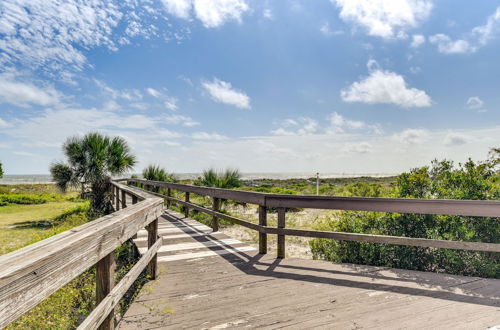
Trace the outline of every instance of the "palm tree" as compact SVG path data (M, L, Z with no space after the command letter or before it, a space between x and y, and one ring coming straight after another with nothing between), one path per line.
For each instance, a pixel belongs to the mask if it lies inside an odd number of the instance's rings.
M118 176L133 168L136 162L135 156L131 154L130 149L126 141L120 137L110 137L97 133L89 133L82 137L77 136L68 138L63 147L63 151L67 159L67 163L61 162L57 162L51 165L50 170L56 184L62 191L66 191L69 186L80 186L83 194L87 186L90 186L91 190L88 197L91 201L91 208L95 215L101 215L109 213L111 209L111 197L108 191L109 185L109 181L112 176Z
M142 176L143 174L144 179L149 180L156 181L169 182L173 182L177 181L174 175L169 173L163 168L162 168L158 165L150 165L143 169Z
M162 168L158 165L150 165L143 169L143 170L142 174L144 178L144 179L153 181L170 182L176 182L177 178L172 174L167 172L164 168ZM152 190L158 193L160 192L160 187L156 187Z
M202 176L198 178L195 184L205 186L221 188L227 188L229 189L239 187L241 186L241 175L238 169L227 169L223 171L219 171L212 168L203 171Z

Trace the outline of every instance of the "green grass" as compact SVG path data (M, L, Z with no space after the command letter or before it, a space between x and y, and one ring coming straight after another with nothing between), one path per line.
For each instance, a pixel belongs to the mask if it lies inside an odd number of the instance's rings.
M35 240L39 240L54 231L54 224L52 220L64 212L76 207L87 204L82 202L74 202L64 201L62 202L52 202L43 204L29 205L19 205L15 204L0 207L0 255L7 253L20 248Z
M32 189L31 185L21 185L19 186L8 186L8 191L5 190L5 186L0 186L0 193L7 193L9 197L15 194L37 196L55 195L56 202L50 201L43 204L26 205L14 204L0 207L0 255L7 253L63 232L92 220L88 217L89 201L82 202L74 198L76 193L65 195L59 194L52 185L37 185ZM9 325L7 329L11 330L16 329L75 329L78 325L92 310L95 306L95 268L93 266L66 285L41 302L31 310ZM117 260L116 281L122 278L126 273L137 261L138 255L132 242L127 242L116 249ZM148 280L147 276L143 274L120 302L119 309L120 314L124 312L142 287Z

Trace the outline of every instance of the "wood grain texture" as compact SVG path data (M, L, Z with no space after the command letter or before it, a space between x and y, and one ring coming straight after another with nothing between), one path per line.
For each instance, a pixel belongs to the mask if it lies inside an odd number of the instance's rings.
M147 225L146 229L148 233L148 248L150 249L153 247L157 240L158 232L158 219L153 220L149 225ZM151 279L155 279L157 276L157 255L155 254L150 261L147 266L147 272Z
M227 199L271 207L302 208L331 209L361 211L391 212L425 214L442 214L487 217L500 217L500 201L482 200L454 200L387 198L352 197L317 196L289 195L272 194L206 187L134 179L129 179L128 182L146 183L153 186L166 187L184 192L188 191L196 194Z
M283 231L278 231L277 234L277 258L285 258L285 235ZM277 209L277 229L281 229L285 228L286 218L285 220L286 214L286 209L283 207L281 207Z
M80 330L84 330L96 329L100 324L106 320L106 315L112 312L120 300L138 277L146 266L150 263L153 258L162 244L162 240L159 236L156 241L132 268L110 292L107 296L103 298L101 302L87 317L78 328Z
M495 252L500 252L500 244L492 243L472 242L441 240L433 239L402 237L381 235L350 233L309 230L266 227L233 217L199 206L195 204L189 203L191 208L221 218L257 231L261 233L270 234L308 237L319 238L325 238L341 240L378 243L439 248L443 248L463 250ZM173 198L170 199L181 204L186 202Z
M138 231L160 216L163 208L162 199L138 191L136 195L144 200L134 205L49 238L10 253L0 256L0 328L5 326L35 306L41 301L76 277L110 253L118 246L130 238ZM121 184L115 183L115 187L134 193L134 189Z
M220 199L216 197L213 197L212 209L215 213L213 214L212 221L212 227L213 231L218 231L219 229L219 220L218 218L216 213L219 213L218 211L220 210Z
M263 232L259 232L259 253L262 254L266 254L267 252L267 234ZM259 206L259 224L262 228L267 226L267 208L264 206Z
M113 251L97 262L96 267L96 305L99 305L106 297L110 293L114 286L115 282L114 278L115 274L115 267L116 267L114 251ZM98 328L100 330L110 330L114 329L114 310L112 310L107 313L107 315L103 315L103 319Z

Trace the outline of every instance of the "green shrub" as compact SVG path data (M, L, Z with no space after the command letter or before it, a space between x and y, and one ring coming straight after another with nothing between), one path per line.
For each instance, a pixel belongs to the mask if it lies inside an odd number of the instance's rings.
M323 239L310 240L310 246L314 257L335 261L401 268L475 276L500 278L500 253L492 253L429 248L370 243L338 241ZM449 240L479 242L500 243L500 221L496 218L451 216L447 215L428 215L364 212L350 212L341 212L340 218L332 218L318 225L316 229L334 231ZM500 199L499 175L489 162L476 163L471 160L456 167L450 161L432 162L431 166L415 169L400 175L397 180L397 197L457 199Z
M41 204L46 203L47 199L40 197L31 195L11 194L6 194L4 195L0 195L0 202L7 204L22 204L26 205L35 204Z

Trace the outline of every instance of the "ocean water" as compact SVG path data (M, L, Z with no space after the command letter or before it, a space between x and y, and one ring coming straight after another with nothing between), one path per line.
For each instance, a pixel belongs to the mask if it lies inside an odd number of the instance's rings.
M50 174L27 174L25 175L4 175L4 177L0 179L0 184L35 184L54 183ZM303 179L316 177L316 172L291 172L287 173L242 173L242 179L245 180L270 179L289 179L298 178ZM342 178L366 176L371 177L382 177L398 175L394 173L319 173L320 178ZM182 180L189 179L196 179L201 173L176 173L177 177Z

